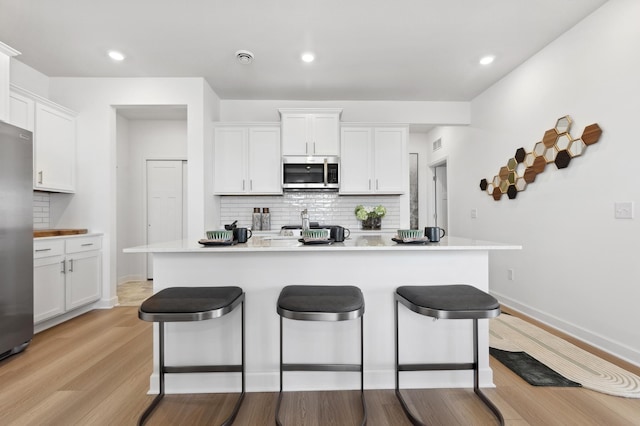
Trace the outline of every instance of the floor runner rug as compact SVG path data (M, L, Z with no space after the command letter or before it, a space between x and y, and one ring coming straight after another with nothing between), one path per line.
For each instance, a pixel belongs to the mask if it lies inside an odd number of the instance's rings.
M576 387L580 387L580 384L564 377L540 362L526 353L521 351L515 352L505 351L494 348L490 348L490 355L495 358L531 385L536 386Z
M592 354L556 336L519 318L509 315L502 315L489 321L490 347L505 351L518 352L524 352L571 381L579 383L585 388L611 395L632 398L640 398L640 377Z

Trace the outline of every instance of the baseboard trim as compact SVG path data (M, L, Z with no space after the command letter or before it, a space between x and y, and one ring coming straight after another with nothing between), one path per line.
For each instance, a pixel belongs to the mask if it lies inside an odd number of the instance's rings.
M638 365L634 361L615 354L567 332L556 326L548 324L552 321L544 321L535 317L541 317L549 319L550 317L509 299L499 294L494 293L497 298L501 301L501 307L503 312L514 316L524 320L554 335L563 339L588 352L632 373L640 376L640 359ZM562 323L557 318L552 322ZM640 354L633 354L638 358Z

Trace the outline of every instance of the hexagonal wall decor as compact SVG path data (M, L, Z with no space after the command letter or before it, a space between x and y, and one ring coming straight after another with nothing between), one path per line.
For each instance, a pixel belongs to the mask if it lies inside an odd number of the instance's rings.
M480 189L498 201L506 193L509 199L515 199L518 192L524 191L528 185L534 182L537 175L544 172L547 163L554 163L559 170L568 167L572 159L584 154L587 146L597 143L602 134L602 130L597 123L586 126L580 139L573 139L569 133L573 122L571 117L567 115L556 120L554 128L546 130L541 141L535 143L530 153L523 148L517 148L514 157L507 159L507 165L500 168L498 175L494 176L492 180L482 179L480 183Z
M557 132L555 128L546 131L543 137L542 144L543 142L544 146L548 148L554 146L555 143L558 136Z
M555 160L555 164L558 169L562 169L568 167L569 164L571 160L571 156L569 154L567 150L560 150L556 156Z

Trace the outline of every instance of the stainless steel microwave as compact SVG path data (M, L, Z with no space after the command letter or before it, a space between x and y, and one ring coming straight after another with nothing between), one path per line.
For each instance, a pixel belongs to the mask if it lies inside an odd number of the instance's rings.
M282 170L283 174L282 185L284 190L338 190L340 169L339 157L332 156L328 157L324 156L287 156L283 158L283 165Z

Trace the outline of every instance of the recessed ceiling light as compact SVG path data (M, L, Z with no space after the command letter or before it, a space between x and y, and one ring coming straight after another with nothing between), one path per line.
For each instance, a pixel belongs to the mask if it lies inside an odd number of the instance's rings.
M495 56L491 55L489 55L482 57L479 61L481 65L488 65L492 63L495 59Z
M242 64L248 65L249 64L253 61L254 57L253 53L249 51L245 50L238 50L235 54L238 61Z
M313 53L308 52L301 55L303 56L301 57L303 61L309 63L313 61L314 61L315 57Z
M125 59L125 55L120 52L112 50L113 51L109 51L108 54L110 58L116 61L121 61Z

